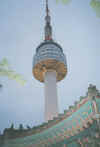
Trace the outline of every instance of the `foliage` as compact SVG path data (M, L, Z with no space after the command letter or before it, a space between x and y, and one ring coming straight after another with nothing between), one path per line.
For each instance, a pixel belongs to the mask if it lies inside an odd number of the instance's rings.
M60 1L64 4L68 4L73 0L56 0L57 3L61 2Z
M100 0L91 0L90 4L92 8L93 8L96 13L96 16L99 17L100 17Z
M96 16L99 17L100 17L100 0L91 0L90 2L90 6L93 8L96 13ZM57 3L62 2L64 4L68 4L73 0L56 0Z
M23 79L22 75L18 74L13 70L11 68L6 58L4 58L0 63L0 76L5 76L9 78L10 79L15 80L22 85L23 85L27 82Z

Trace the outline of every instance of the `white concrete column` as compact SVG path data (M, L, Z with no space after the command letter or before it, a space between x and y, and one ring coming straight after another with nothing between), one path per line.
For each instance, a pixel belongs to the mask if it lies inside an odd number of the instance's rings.
M44 77L45 91L45 121L48 122L46 121L51 120L54 118L52 117L57 117L58 115L58 104L57 93L57 89L56 76L56 72L54 71L49 71L51 72L46 72Z

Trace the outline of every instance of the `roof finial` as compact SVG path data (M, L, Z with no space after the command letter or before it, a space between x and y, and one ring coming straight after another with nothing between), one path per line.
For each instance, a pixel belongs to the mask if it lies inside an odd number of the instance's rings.
M50 40L52 40L52 28L50 24L51 19L49 14L48 1L49 0L46 0L46 14L45 21L46 19L45 32L45 41Z

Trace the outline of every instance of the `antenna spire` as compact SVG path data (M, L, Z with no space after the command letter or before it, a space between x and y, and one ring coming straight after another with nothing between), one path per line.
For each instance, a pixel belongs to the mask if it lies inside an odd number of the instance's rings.
M49 14L48 1L49 0L46 0L46 15L45 19L46 23L45 28L45 41L50 40L52 40L52 31L51 22L51 18Z
M48 4L48 0L46 0L46 13L48 17L49 11Z

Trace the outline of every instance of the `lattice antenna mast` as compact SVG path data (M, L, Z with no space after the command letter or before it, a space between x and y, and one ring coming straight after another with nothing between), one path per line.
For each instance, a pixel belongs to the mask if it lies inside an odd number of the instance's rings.
M50 40L52 40L52 31L51 22L51 18L49 12L50 14L48 6L48 0L46 0L46 15L45 19L46 23L45 28L45 41Z

